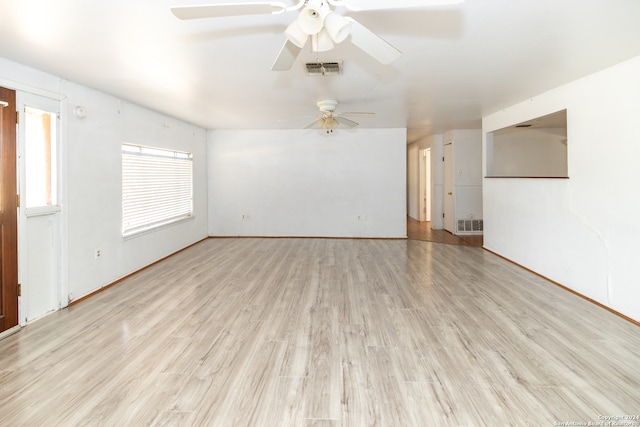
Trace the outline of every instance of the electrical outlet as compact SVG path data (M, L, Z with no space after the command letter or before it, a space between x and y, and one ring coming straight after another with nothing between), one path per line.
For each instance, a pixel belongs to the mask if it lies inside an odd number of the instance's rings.
M356 215L356 221L364 221L365 219L364 215Z
M245 221L250 219L250 216L247 214L242 214L242 220L244 220Z
M94 257L95 255L95 260L97 260L101 259L102 255L102 250L100 248L96 248L95 250Z

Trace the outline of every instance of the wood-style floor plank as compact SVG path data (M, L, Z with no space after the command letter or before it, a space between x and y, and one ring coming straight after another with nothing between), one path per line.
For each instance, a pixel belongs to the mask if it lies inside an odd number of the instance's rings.
M451 244L470 246L481 247L483 243L483 238L482 234L466 235L455 235L443 229L436 230L431 228L432 224L430 221L426 222L420 222L410 217L407 217L407 234L409 239Z
M551 426L561 422L596 423L601 415L640 414L640 328L480 248L407 240L288 239L209 239L173 256L72 307L53 314L0 341L0 425L15 426L412 426Z

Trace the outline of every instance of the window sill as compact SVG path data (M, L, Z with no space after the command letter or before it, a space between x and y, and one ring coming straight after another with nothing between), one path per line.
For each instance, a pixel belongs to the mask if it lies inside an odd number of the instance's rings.
M483 178L490 179L569 179L569 177L567 176L486 176Z
M181 218L174 219L163 223L158 224L145 228L128 232L122 235L124 241L165 229L172 226L193 220L195 219L195 214L190 216Z

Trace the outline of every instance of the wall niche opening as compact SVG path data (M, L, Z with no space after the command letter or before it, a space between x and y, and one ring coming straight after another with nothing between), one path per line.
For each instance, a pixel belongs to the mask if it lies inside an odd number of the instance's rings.
M487 133L486 157L486 178L568 178L567 119L566 109L551 114L539 117Z

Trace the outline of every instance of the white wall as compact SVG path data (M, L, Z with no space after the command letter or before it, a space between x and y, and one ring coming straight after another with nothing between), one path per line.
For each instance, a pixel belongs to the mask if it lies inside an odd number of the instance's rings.
M444 229L444 164L443 160L444 152L444 138L442 134L436 134L431 137L429 147L431 148L432 170L432 184L433 188L432 195L432 229Z
M455 220L468 219L482 219L482 182L483 178L482 169L482 131L478 129L457 129L446 133L444 137L445 142L453 140L453 179L455 207Z
M61 121L62 125L61 151L62 161L62 213L64 220L61 264L63 293L71 300L81 297L207 236L206 145L206 132L202 129L142 108L60 78L0 58L0 85L20 91L62 99ZM121 162L120 145L125 141L194 152L194 219L127 240L121 237ZM87 117L81 120L73 116L72 111L78 105L86 107ZM35 318L44 313L37 313L29 307L20 306L22 322L26 313ZM49 305L33 298L28 304L38 307ZM103 255L101 260L94 260L95 248L101 248ZM28 290L29 283L23 283L23 294L34 295ZM23 227L18 232L27 232ZM29 239L35 238L31 233Z
M488 132L567 108L568 157L569 179L484 179L484 246L489 249L636 320L640 320L640 286L638 261L640 254L637 243L640 239L640 199L639 195L640 169L637 164L640 157L640 78L640 56L621 64L563 86L483 118L483 131Z
M88 116L84 119L77 119L70 114L68 122L68 179L69 257L70 261L69 278L69 298L73 300L206 237L207 211L206 172L206 131L196 127L71 83L64 83L63 90L67 96L69 114L77 104L85 107ZM121 146L122 142L193 152L194 218L156 231L123 240L121 229ZM94 260L95 248L102 248L102 259Z
M421 148L418 143L413 143L407 146L407 212L408 216L416 220L420 220L420 181L420 167L419 163L420 161L419 152Z
M209 234L213 236L302 236L406 238L406 129L368 129L346 130L338 129L330 136L318 130L257 130L239 131L219 130L209 131L208 142L209 174Z

